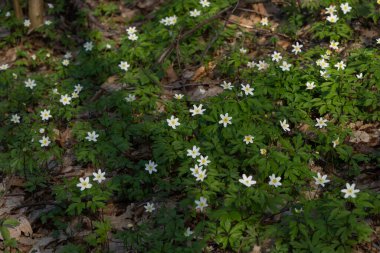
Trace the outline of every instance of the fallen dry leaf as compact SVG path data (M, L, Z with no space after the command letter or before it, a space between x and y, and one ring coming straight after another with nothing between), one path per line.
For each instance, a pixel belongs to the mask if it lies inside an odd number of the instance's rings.
M166 70L166 77L169 83L170 83L174 82L178 80L178 77L173 67L173 64L171 64Z
M209 62L208 66L202 66L197 69L194 73L193 77L192 78L193 81L200 79L202 77L206 76L208 72L210 72L215 68L216 64L212 62Z
M31 236L33 233L33 231L28 219L24 216L20 216L18 219L18 220L20 223L17 227L19 228L22 233L26 236Z
M355 131L349 141L353 143L359 143L364 142L366 143L370 141L370 137L368 133L358 130L360 131Z
M28 220L25 216L21 216L17 218L17 219L19 223L17 226L8 228L10 235L10 237L16 239L18 241L23 233L26 236L30 236L34 233L33 232L32 228ZM4 240L3 239L0 233L0 240Z
M125 84L122 84L118 82L119 78L117 75L112 76L108 77L108 79L101 85L101 89L102 89L108 92L117 91L118 91L125 87Z
M132 204L128 206L125 212L120 215L116 216L117 215L105 215L104 218L110 221L112 228L114 228L116 230L123 230L132 226L133 226L133 220L132 222L133 215L133 211L135 206L136 205Z
M223 92L223 90L222 88L218 86L214 86L209 88L208 89L202 86L199 86L191 92L189 92L190 99L193 100L198 101L205 98L215 96Z

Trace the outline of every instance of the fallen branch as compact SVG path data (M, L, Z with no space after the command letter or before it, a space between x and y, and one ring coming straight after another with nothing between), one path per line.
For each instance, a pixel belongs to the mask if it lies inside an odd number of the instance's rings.
M235 21L229 20L227 20L227 22L232 23L244 28L249 29L262 34L269 35L276 35L285 38L289 40L293 40L292 38L285 34L279 33L272 31L264 29L251 26L247 25L244 25L239 23ZM299 38L298 41L300 41L302 42Z
M161 64L165 59L180 42L181 41L200 29L200 28L214 20L218 18L225 13L229 11L232 7L232 6L229 7L224 9L218 13L211 17L203 21L190 30L182 34L179 34L173 41L164 51L161 55L156 62L159 64Z
M240 4L240 0L238 0L235 6L232 10L228 15L224 23L223 28L217 31L215 35L209 42L207 46L203 52L202 51L201 62L203 62L204 58L208 51L214 43L218 38L219 37L221 32L224 31L232 14L233 14Z

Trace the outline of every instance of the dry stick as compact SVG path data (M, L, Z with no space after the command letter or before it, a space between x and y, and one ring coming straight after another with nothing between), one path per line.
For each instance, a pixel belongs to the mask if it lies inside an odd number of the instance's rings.
M245 8L239 8L237 9L242 11L254 13L261 16L265 16L269 17L271 15L264 14L254 10Z
M15 211L22 208L29 207L42 206L46 205L46 206L50 205L57 206L63 208L64 208L63 206L57 203L53 202L49 202L45 201L46 202L31 203L27 204L23 204L15 207L11 209L11 212Z
M173 41L164 51L161 55L156 62L159 64L161 64L169 54L170 54L177 44L178 43L200 29L200 28L209 23L215 19L219 18L220 16L231 9L231 7L230 7L223 9L223 10L211 17L205 20L197 25L192 29L184 33L177 36Z
M225 21L223 28L217 31L217 32L210 42L208 44L206 48L203 52L201 58L201 62L203 62L204 58L208 51L220 35L221 32L226 28L228 21L230 17L235 11L239 5L240 4L240 0L238 0L235 6L232 11L228 14L228 16Z
M265 29L257 28L252 26L246 25L244 25L232 20L228 20L226 21L237 25L244 28L253 30L260 33L264 34L273 35L277 35L284 38L291 40L293 39L289 37L290 36L281 33L273 32ZM302 42L302 41L298 39L298 40Z

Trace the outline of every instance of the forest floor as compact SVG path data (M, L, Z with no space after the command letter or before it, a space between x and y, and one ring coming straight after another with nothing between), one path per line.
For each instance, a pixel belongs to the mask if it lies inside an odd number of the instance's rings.
M40 221L40 215L52 209L55 204L49 186L32 193L25 190L28 180L21 175L3 176L0 180L0 192L4 193L0 199L0 217L15 217L21 222L18 226L11 229L11 235L18 240L18 251L40 253L54 252L68 240L74 242L76 237L80 238L92 232L77 226L80 222L91 223L91 220L82 220L74 219L69 222L66 232L67 236L60 235L57 239L55 232ZM218 18L226 22L227 26L232 24L237 25L243 30L253 33L258 37L256 50L251 52L250 56L255 57L273 52L273 43L267 39L275 34L278 38L277 45L287 50L291 45L293 39L275 29L286 20L281 19L278 3L248 3L239 5L227 15L222 15ZM153 18L157 9L166 1L162 0L143 0L128 4L116 2L118 8L111 16L104 16L96 12L99 6L107 1L93 0L88 0L83 2L77 0L78 8L88 8L87 16L89 28L99 30L108 39L120 44L120 34L125 33L124 25L126 21L132 20L138 15L144 15L146 20L133 24L138 27ZM172 96L178 90L194 100L198 100L216 95L222 92L219 79L213 71L213 64L206 66L188 66L180 71L174 70L172 66L166 70L166 76L161 81L163 98ZM113 230L117 231L133 226L146 218L143 205L139 203L115 203L110 201L103 210L103 215L111 221ZM379 152L380 142L380 123L367 123L358 121L351 123L349 127L353 130L355 136L346 141L355 149L363 153L370 153ZM24 48L23 41L14 46L5 48L0 51L0 62L11 64L17 59L17 50L22 49L34 56L40 47L52 46L55 54L65 55L65 49L59 45L46 45L43 38L32 33L24 39L34 47ZM61 182L65 178L79 177L89 172L93 168L82 168L75 165L72 152L67 150L63 159L63 166L57 167L51 165L54 171L54 179L50 184ZM358 182L359 186L364 186L380 193L380 169L378 164L366 164L363 168ZM355 252L360 253L380 252L380 217L374 217L368 221L375 232L372 237L372 241L358 246ZM348 46L353 47L365 47L367 43L380 35L379 29L375 27L366 27L359 23L354 25L355 30L360 34L360 42ZM101 87L102 91L94 95L94 99L103 93L111 92L120 88L117 77L111 76ZM110 238L109 247L112 252L119 253L126 252L121 241L115 238ZM271 17L273 32L253 26L264 17ZM310 33L310 24L306 24L299 32L297 36L299 40L308 44ZM63 143L70 142L72 132L68 129L61 133L59 141ZM62 16L61 32L67 31L71 24L70 18ZM251 253L265 252L267 245L256 245ZM210 244L211 252L224 252ZM145 150L139 150L130 156L139 156ZM72 37L76 36L76 31L73 27ZM43 67L35 71L45 72ZM183 85L191 79L191 85Z

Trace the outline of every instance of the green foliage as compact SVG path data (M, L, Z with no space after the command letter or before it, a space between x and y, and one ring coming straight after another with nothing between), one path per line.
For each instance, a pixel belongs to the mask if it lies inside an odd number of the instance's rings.
M302 1L302 7L293 1L283 9L289 22L277 30L296 39L300 28L313 21L311 31L314 41L296 54L282 50L277 45L278 39L275 35L268 39L282 58L281 62L272 61L270 55L257 55L254 65L250 54L244 53L244 49L250 51L259 38L219 19L206 20L227 7L232 8L236 2L224 0L202 9L197 0L185 1L170 1L157 10L153 19L137 28L137 41L129 39L127 34L120 36L120 44L106 39L101 32L84 29L86 10L79 11L73 26L84 41L76 49L70 48L73 57L56 57L49 48L40 48L31 57L32 44L27 43L17 53L17 60L8 68L0 71L0 172L16 174L28 179L25 188L30 192L49 187L54 198L54 207L41 216L41 223L54 230L56 236L67 231L69 221L78 217L80 228L84 217L91 221L91 233L75 244L66 244L58 252L106 252L109 241L114 232L110 221L103 219L102 211L109 202L116 201L138 207L134 211L143 215L140 221L116 233L130 252L203 252L211 244L228 252L250 252L253 245L260 245L268 239L275 240L272 252L348 252L359 243L369 240L372 231L366 219L379 214L380 200L375 193L362 187L356 197L345 198L341 191L347 182L356 184L362 166L379 162L378 154L363 153L348 142L355 132L347 125L360 121L370 124L379 120L380 59L378 48L370 47L342 51L329 47L328 43L334 40L342 46L356 38L350 22L362 19L378 22L378 8L372 3L362 3L370 10L365 13L360 1L350 1L353 11L344 16L339 8L339 21L331 24L318 14L319 9L328 7L333 1ZM220 90L218 95L198 100L188 96L178 99L170 98L171 94L163 93L163 84L178 94L209 80L196 81L188 79L167 84L162 81L172 67L178 74L195 65L212 68L221 84L231 83L231 89ZM18 20L1 16L0 22L13 31L0 46L15 44L28 31ZM71 34L56 34L54 28L58 23L53 23L35 30L51 43L59 41L67 48L73 41ZM203 180L190 172L201 161L188 155L194 146L199 147L201 155L209 160L203 167L207 175ZM92 12L106 21L119 12L116 3L103 2ZM13 222L2 221L0 229L6 247L16 247L15 241L9 237L8 228ZM323 187L315 185L316 171L328 175L330 182ZM73 170L73 178L60 180L55 173L68 167ZM164 27L160 19L177 15L177 24ZM252 176L257 183L249 187L239 181L243 175ZM57 1L50 14L60 14L65 8L63 1ZM268 183L272 175L281 178L281 186L275 187ZM193 116L190 109L202 105L206 112ZM231 118L231 124L224 126L219 122L226 112ZM177 118L180 124L174 129L167 124L170 117ZM202 10L200 17L189 17L188 12L196 8ZM44 109L50 110L51 118L43 120L40 115ZM201 197L208 201L204 209L196 206ZM242 84L254 88L254 95L244 92ZM24 83L31 78L37 85L32 89ZM65 94L71 98L70 105L60 102ZM325 119L327 126L318 127L316 119ZM125 61L130 65L126 71L117 66ZM147 202L156 204L151 213L145 206ZM100 171L106 175L98 182L95 174ZM271 30L266 25L256 25L269 34ZM92 50L85 50L85 42L94 44ZM44 137L49 137L49 145L41 145ZM147 171L151 162L157 171ZM245 143L246 136L252 136L252 142ZM311 82L316 86L310 89L306 84ZM285 71L284 62L292 65ZM147 17L135 17L137 22ZM290 130L280 124L285 121ZM329 64L321 67L321 61ZM91 140L92 133L98 137ZM20 122L14 119L20 115Z
M19 225L19 224L18 220L11 218L7 218L9 219L4 219L0 220L0 234L2 238L3 243L2 244L0 247L0 249L4 250L4 253L8 253L12 252L12 247L13 249L17 248L17 241L16 239L11 237L10 233L9 228L13 228Z

